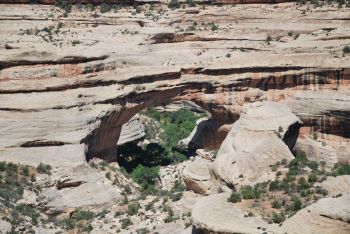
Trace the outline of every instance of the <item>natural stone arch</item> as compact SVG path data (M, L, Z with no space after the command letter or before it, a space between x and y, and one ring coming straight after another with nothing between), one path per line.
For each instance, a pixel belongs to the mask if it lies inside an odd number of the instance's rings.
M218 115L215 111L215 105L213 104L202 102L200 96L206 93L199 93L199 91L203 91L201 84L199 89L192 89L194 87L176 87L170 90L169 89L162 91L152 91L139 95L133 93L122 98L114 103L120 105L116 105L116 109L108 113L102 118L100 120L100 125L90 133L87 137L83 139L81 143L85 143L87 146L86 153L86 157L88 160L94 157L99 157L109 161L115 160L118 140L120 135L123 124L127 123L133 116L145 109L156 106L166 105L178 100L189 100L197 104L207 111L211 113L214 119L220 123L224 124L226 122L234 122L238 116L231 113L223 109L219 110L222 115L218 119ZM192 99L187 96L190 89L197 95L194 95ZM205 90L213 90L207 87ZM215 127L221 125L217 123ZM208 86L212 86L209 83Z
M102 158L108 161L115 161L116 153L116 147L121 130L123 124L127 123L134 115L149 107L169 104L176 100L188 100L197 104L210 113L216 122L211 133L212 134L220 130L220 126L227 124L231 124L239 118L241 108L245 103L265 100L282 101L289 96L281 96L273 94L276 90L291 89L295 91L300 90L311 85L316 85L320 88L331 89L335 86L343 85L347 86L349 78L347 72L344 73L344 69L316 69L295 67L295 69L301 73L287 74L283 73L289 70L284 68L269 68L263 69L251 68L241 69L201 70L182 70L180 75L193 74L198 74L206 76L230 76L228 75L244 72L267 72L267 76L252 77L240 80L226 85L220 83L216 84L210 81L196 82L185 82L174 85L164 85L164 89L160 88L148 90L140 83L133 92L112 100L110 103L116 106L114 110L110 111L97 121L100 123L80 142L87 145L86 152L86 157L88 160L94 157ZM321 108L314 113L310 113L304 116L298 109L299 104L294 100L288 105L297 106L294 112L309 126L315 126L315 121L307 121L311 118L319 119L331 114L340 120L332 122L337 123L343 126L346 119L336 113L323 113ZM323 127L321 130L326 132L335 128L337 135L346 135L346 131L340 131L336 128ZM156 76L146 78L154 81L162 78Z

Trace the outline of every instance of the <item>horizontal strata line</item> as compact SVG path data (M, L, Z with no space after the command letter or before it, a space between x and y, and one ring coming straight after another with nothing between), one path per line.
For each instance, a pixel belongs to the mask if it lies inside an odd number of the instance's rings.
M110 56L104 55L102 56L94 57L74 56L69 56L56 60L42 60L38 61L24 60L3 61L0 61L0 70L2 69L19 66L28 65L54 65L63 64L61 65L68 64L76 64L94 61L104 60L108 58Z
M28 89L6 90L0 90L0 94L12 94L31 93L54 92L64 91L69 90L81 88L87 88L108 86L116 84L124 85L137 84L142 84L149 83L157 81L165 80L173 80L181 78L181 74L199 74L213 76L217 76L237 74L250 73L270 73L279 72L296 71L307 70L301 74L303 75L314 74L319 74L325 72L340 72L343 68L328 68L302 67L257 67L235 68L206 69L202 67L198 67L196 68L183 68L178 72L168 72L164 73L141 76L130 77L129 79L121 80L123 81L111 80L104 81L102 80L86 80L80 83L76 83L69 85L65 85L53 87L48 87L41 89Z
M81 88L85 88L98 87L108 86L116 84L124 85L148 83L157 81L162 80L170 80L177 79L181 77L181 72L171 72L167 73L163 73L151 75L142 76L138 76L132 77L128 79L120 81L114 80L109 80L105 81L101 80L87 80L81 83L76 83L71 85L54 87L47 87L43 89L36 89L16 90L0 90L0 94L11 94L30 93L37 92L35 93L48 92L63 91Z
M167 93L178 89L178 95L186 94L186 90L201 90L205 89L204 93L210 94L215 92L218 87L225 88L229 88L231 92L243 92L247 90L243 88L258 88L265 91L271 89L278 89L291 88L295 87L309 85L304 83L294 83L284 87L280 84L276 83L275 79L284 79L287 77L284 74L274 78L270 77L266 77L256 82L250 79L238 79L235 84L218 85L214 85L211 81L197 82L185 82L167 88ZM85 103L81 102L73 105L65 106L57 106L48 108L30 109L8 108L1 108L0 106L0 111L19 112L25 113L28 112L39 112L49 110L57 110L64 109L64 110L90 105L108 104L125 106L124 105L129 102L142 102L147 99L153 94L159 92L164 92L164 90L149 90L140 92L134 91L118 96L108 99Z

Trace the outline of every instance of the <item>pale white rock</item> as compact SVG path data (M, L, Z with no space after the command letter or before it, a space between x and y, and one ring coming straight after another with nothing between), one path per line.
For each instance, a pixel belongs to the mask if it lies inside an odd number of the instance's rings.
M301 122L291 111L288 107L282 104L268 101L266 102L259 102L246 105L238 121L234 123L228 135L225 139L218 152L215 162L215 173L225 182L233 185L252 184L270 179L272 175L269 175L270 170L270 166L283 159L290 160L294 158L285 142L289 143L291 148L297 137Z
M337 196L335 195L350 193L350 175L341 175L343 176L331 177L327 177L327 179L325 181L315 184L327 190L330 196Z
M113 186L111 181L106 178L104 174L91 167L87 164L82 164L81 166L66 168L53 174L51 179L57 182L56 183L65 181L67 182L77 182L76 185L60 189L55 186L43 189L43 193L46 197L47 202L46 206L52 210L62 211L69 208L74 208L90 206L103 205L118 200L122 197L120 188Z
M23 191L23 198L21 200L17 201L17 204L30 204L37 205L38 203L36 199L37 199L37 196L35 192L25 189Z
M212 165L213 163L200 157L196 157L194 161L190 162L184 169L182 172L184 182L188 190L191 190L197 193L202 194L206 194L217 193L220 185L213 172Z
M281 233L286 232L292 234L308 233L309 234L326 234L330 233L335 234L346 234L350 232L350 226L349 222L350 214L350 195L347 194L337 198L324 198L313 204L299 211L295 215L288 219L284 222L281 228Z
M337 162L338 162L338 158L336 150L330 145L324 145L323 143L319 141L315 141L315 140L309 137L304 137L302 138L298 138L298 139L294 148L295 152L304 152L309 160L318 162L320 164L321 161L325 162L324 169L328 170L332 169Z
M267 228L266 231L268 232L275 229L277 225L270 225L265 222L259 217L244 217L244 212L232 203L227 202L227 198L229 197L229 193L221 193L204 197L197 202L194 207L192 212L193 224L196 229L205 233L238 233L261 234L261 229L258 229L258 227L263 228Z
M117 145L120 145L143 138L145 135L144 127L142 123L138 114L134 116L129 120L129 121L122 126L121 132L118 140Z
M11 232L12 226L10 223L4 220L0 219L0 234L7 234Z

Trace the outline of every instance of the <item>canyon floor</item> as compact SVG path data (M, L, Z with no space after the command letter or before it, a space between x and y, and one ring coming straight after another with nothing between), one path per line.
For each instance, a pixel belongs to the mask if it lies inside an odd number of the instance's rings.
M0 233L262 233L350 233L350 1L330 1L292 2L273 4L237 4L233 1L217 2L187 1L173 1L137 1L126 4L70 4L64 1L38 1L47 5L18 1L25 4L0 4Z

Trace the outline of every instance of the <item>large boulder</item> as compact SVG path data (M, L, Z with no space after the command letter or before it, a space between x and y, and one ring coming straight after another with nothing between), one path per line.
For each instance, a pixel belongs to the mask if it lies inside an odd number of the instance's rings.
M325 162L325 169L326 169L330 170L338 161L336 150L331 146L329 145L325 145L321 142L316 141L313 139L309 137L304 137L302 138L298 138L294 150L297 152L304 152L308 159L312 161L315 161L319 163L322 161Z
M182 173L184 182L188 190L191 190L197 193L201 194L205 194L218 193L219 183L215 177L212 170L212 162L198 157L193 161L188 164L184 169Z
M275 225L269 225L265 222L259 217L245 217L245 213L241 209L237 207L232 203L226 202L229 195L228 193L222 193L205 197L196 203L192 211L192 216L194 229L200 233L248 233L253 234L257 233L261 234L261 228L267 228L266 231L271 231L271 229L275 229Z
M323 188L327 190L330 196L336 196L340 194L343 194L350 193L350 175L341 175L343 176L331 177L327 177L327 179L323 182L316 184Z
M118 171L111 173L111 178L118 177L118 182L115 186L112 181L105 176L106 171L101 171L92 167L86 163L75 167L65 168L58 171L54 171L50 178L52 180L51 185L43 189L43 194L46 199L46 206L49 210L49 212L64 212L67 210L84 207L101 206L118 201L122 198L123 188L127 184L133 192L135 190L132 182L128 180Z
M282 104L273 102L266 101L246 105L243 110L240 119L234 124L219 150L215 162L215 171L218 176L228 184L234 185L241 184L253 184L257 182L265 181L272 178L268 174L270 166L283 159L290 160L294 158L290 151L293 147L297 139L301 122L291 111L288 107Z
M326 198L322 199L315 203L303 209L290 218L286 220L283 224L281 228L281 233L286 232L290 234L294 234L307 233L311 234L328 233L334 233L341 234L350 233L350 195L347 194L337 198Z
M145 132L144 127L141 121L140 122L140 118L139 114L137 114L131 118L127 123L123 124L120 135L118 140L117 145L121 145L126 143L141 139L142 138L145 136Z

